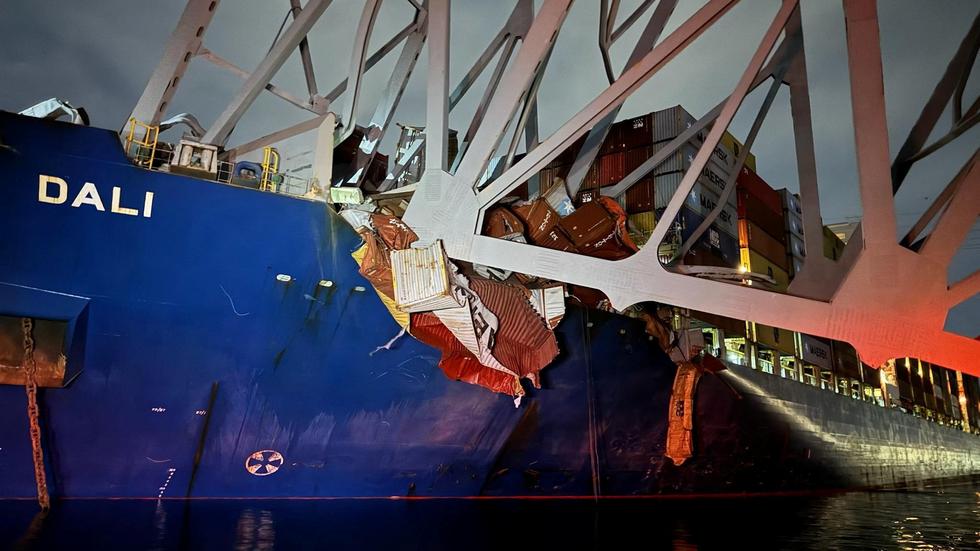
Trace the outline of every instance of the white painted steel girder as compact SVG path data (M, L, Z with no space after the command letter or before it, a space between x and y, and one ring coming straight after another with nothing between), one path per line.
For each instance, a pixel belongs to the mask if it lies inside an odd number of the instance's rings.
M980 43L979 15L894 161L890 166L876 2L872 0L843 0L860 197L864 218L837 262L812 253L786 294L680 274L662 265L656 252L669 224L658 224L647 246L634 256L614 262L478 235L484 212L517 186L529 180L581 136L591 133L573 168L571 184L581 181L624 100L721 18L739 0L710 0L666 37L658 39L673 11L675 0L660 0L622 73L593 100L538 144L535 108L539 84L572 0L544 0L535 14L532 0L518 0L510 17L451 93L449 86L451 0L414 1L416 18L370 57L364 56L381 0L366 0L355 40L349 76L316 104L316 83L306 34L330 3L326 0L290 1L294 20L205 136L203 141L223 145L240 117L264 88L321 115L250 141L226 153L240 154L313 129L329 132L327 106L346 92L345 133L353 128L363 73L401 43L405 44L371 124L384 134L424 41L428 41L426 137L423 144L428 165L404 218L424 240L442 239L450 257L600 289L620 308L641 301L655 301L848 342L856 346L863 360L875 366L892 357L909 356L980 376L980 342L943 331L948 310L980 292L980 270L948 286L948 264L980 213L980 171L975 153L902 240L897 242L893 196L913 163L949 142L980 121L980 102L963 106L963 92ZM747 94L771 77L774 81L737 162L743 163L775 94L785 83L789 89L806 240L811 250L821 250L822 227L802 29L797 0L783 0L732 93L618 184L603 189L603 195L619 196L703 129L708 134L661 219L672 220ZM190 0L179 24L133 115L144 122L157 123L190 58L202 51L201 40L217 2ZM496 63L452 167L447 165L448 114L496 57ZM308 105L269 83L288 55L299 48L311 100ZM606 52L657 0L645 0L616 28L619 0L604 4L598 35L601 52ZM476 186L501 143L507 143L503 172L481 189ZM931 145L926 143L943 111L952 104L953 129ZM520 132L526 133L528 154L510 167ZM359 164L369 162L380 138L372 132Z

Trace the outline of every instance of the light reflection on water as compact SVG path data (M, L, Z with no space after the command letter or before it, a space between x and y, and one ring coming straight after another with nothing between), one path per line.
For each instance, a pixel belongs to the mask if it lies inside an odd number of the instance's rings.
M614 500L595 502L588 500L541 501L537 500L393 500L143 501L108 501L72 500L59 503L46 517L36 516L33 502L0 500L0 548L41 549L217 549L253 550L294 549L506 549L532 547L539 549L600 549L639 548L696 550L707 549L894 549L927 550L980 549L980 480L899 492L854 492L837 495L714 499Z

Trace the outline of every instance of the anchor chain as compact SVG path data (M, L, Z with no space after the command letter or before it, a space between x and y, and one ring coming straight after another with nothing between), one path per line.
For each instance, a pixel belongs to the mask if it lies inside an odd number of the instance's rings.
M38 502L42 510L47 511L50 507L50 500L47 488L43 452L41 442L40 417L37 402L37 367L34 355L33 319L25 317L22 322L24 353L24 366L26 377L25 386L27 397L27 409L29 421L29 430L32 446L34 471L37 488Z

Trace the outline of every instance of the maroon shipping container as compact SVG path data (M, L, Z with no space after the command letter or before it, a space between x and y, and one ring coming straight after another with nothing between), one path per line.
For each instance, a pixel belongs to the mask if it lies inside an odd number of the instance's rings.
M624 195L622 203L625 211L629 214L651 211L655 209L655 185L653 177L647 177L642 179L632 186Z
M616 124L612 124L609 128L607 135L599 150L599 155L601 155L624 150L627 148L622 138L623 126Z
M754 172L746 167L743 167L736 179L737 186L756 198L769 209L775 213L782 213L783 209L783 202L780 194L772 188L760 177Z
M652 147L648 146L642 146L629 149L625 151L625 172L627 176L639 167L652 156Z
M615 124L619 130L619 138L626 149L633 149L639 147L646 147L652 145L653 141L653 114L646 114L634 118L621 121Z
M769 209L760 199L741 188L737 189L738 202L738 218L751 221L766 233L782 244L786 245L786 236L785 221L782 212L775 212Z

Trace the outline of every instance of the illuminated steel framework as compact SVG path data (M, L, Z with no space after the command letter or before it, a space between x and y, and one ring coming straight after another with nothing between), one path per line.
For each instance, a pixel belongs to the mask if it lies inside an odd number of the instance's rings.
M244 78L243 86L203 136L203 141L223 148L243 115L263 89L316 115L309 120L224 150L226 160L319 127L314 176L329 182L332 144L349 136L355 126L363 74L400 45L402 49L358 151L357 167L367 167L387 129L423 47L428 47L425 158L427 166L404 218L423 239L442 239L450 257L603 290L618 309L640 301L655 301L853 343L865 362L878 366L889 358L910 356L980 376L980 342L943 331L948 311L980 291L980 270L951 285L946 280L949 263L980 213L980 176L975 152L902 240L897 240L894 198L912 164L963 134L980 119L980 100L964 108L963 95L980 43L980 18L975 20L895 159L890 163L876 0L843 0L862 222L837 261L812 253L786 294L686 275L660 262L656 245L664 240L669 224L656 225L648 246L623 261L604 260L478 235L485 211L523 182L536 183L536 173L585 134L589 134L569 173L570 192L578 190L624 100L727 13L739 0L711 0L662 38L677 0L645 0L617 26L620 0L602 0L597 34L609 85L548 137L539 138L536 107L539 87L572 0L544 0L536 13L532 0L518 0L509 18L461 81L450 91L450 0L407 0L415 7L413 19L386 43L368 56L368 46L381 1L366 0L355 35L349 75L325 95L319 94L306 35L328 7L331 0L290 0L292 19L263 60L249 74L203 47L203 37L219 1L190 0L159 64L131 116L147 124L158 124L191 59L199 56ZM707 129L707 136L660 219L672 221L747 94L768 81L769 89L731 174L737 174L777 94L785 87L789 92L806 240L823 238L799 0L783 0L734 89L704 116L618 184L602 190L603 195L620 196L696 134ZM448 158L448 114L496 58L496 63L451 167ZM309 94L302 99L270 83L289 55L299 49ZM621 74L615 75L608 49L656 4ZM735 187L734 176L727 180L723 199L678 252L681 256L720 213ZM954 120L950 132L927 144L940 116L949 106ZM507 151L498 175L481 187L479 183L496 151ZM384 189L424 146L418 144L397 162ZM520 161L513 160L522 135L527 153ZM362 186L361 170L342 185ZM346 99L342 109L332 109L341 94ZM344 124L334 133L334 120Z

